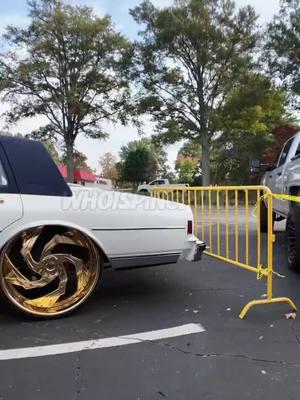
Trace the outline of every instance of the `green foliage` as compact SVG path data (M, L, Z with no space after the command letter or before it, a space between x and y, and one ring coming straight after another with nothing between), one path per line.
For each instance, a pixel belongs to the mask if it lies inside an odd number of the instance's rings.
M88 137L100 139L107 136L100 126L103 120L127 122L132 110L129 100L128 70L131 63L132 47L128 40L116 32L109 16L97 17L89 7L65 4L62 0L28 0L31 21L28 28L8 27L4 36L6 50L0 56L0 84L5 94L5 100L10 101L12 106L7 115L10 122L15 122L23 117L45 116L49 124L31 133L35 137L45 139L49 137L62 137L67 150L68 175L70 180L73 174L73 156L74 142L80 133Z
M214 148L212 152L213 161L212 166L214 183L243 184L249 183L249 163L252 158L260 159L265 150L271 142L273 137L272 132L277 125L283 122L283 118L285 110L286 97L284 92L276 88L267 77L257 74L252 74L245 77L239 85L231 91L227 98L226 102L221 113L218 117L219 121L219 133L214 142Z
M59 154L55 145L51 140L44 140L42 142L48 151L52 158L56 164L60 163L61 161Z
M190 157L178 157L176 161L175 168L178 174L178 183L187 183L191 184L193 181L196 173L198 169L198 161Z
M74 152L73 158L74 162L74 168L76 169L80 169L85 171L92 172L92 168L87 164L87 156L81 152L75 149ZM68 163L67 162L67 157L66 152L62 155L61 162L64 164Z
M142 138L142 139L129 142L127 145L122 147L120 153L121 164L123 172L121 174L123 180L137 183L143 181L149 181L155 179L159 176L163 176L168 173L166 166L167 157L166 153L161 146L154 143L148 138ZM128 160L130 157L130 169L128 169ZM144 154L144 159L142 163L141 158ZM134 162L138 163L134 168Z
M156 125L159 139L164 143L174 143L183 139L196 141L201 145L202 157L203 183L207 185L210 179L210 150L214 145L213 139L219 125L217 115L222 109L225 99L242 76L255 66L254 55L259 36L256 24L257 16L250 6L236 10L233 2L229 0L177 0L172 7L158 9L148 0L130 12L138 23L146 27L140 34L143 40L137 44L138 53L136 74L141 87L138 99L140 113L150 112Z
M199 159L201 152L201 146L198 142L190 140L188 141L186 141L180 149L178 155L186 157L190 157L195 159Z
M268 62L270 73L273 78L277 79L277 83L279 80L288 88L289 88L294 96L292 100L294 103L295 108L299 109L300 81L300 0L282 0L279 14L275 16L273 20L268 26L266 34L265 52L265 56Z
M138 147L135 149L129 149L127 153L126 158L122 167L122 180L127 181L137 184L148 179L148 171L150 156L148 149L145 147Z
M193 184L197 175L198 177L200 173L200 160L199 156L201 152L201 147L198 142L190 140L185 142L178 152L177 158L175 164L175 169L178 175L178 183L186 183Z

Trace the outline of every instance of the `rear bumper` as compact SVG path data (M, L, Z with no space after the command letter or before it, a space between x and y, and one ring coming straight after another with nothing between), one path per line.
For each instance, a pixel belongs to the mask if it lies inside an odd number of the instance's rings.
M205 243L194 236L187 241L178 261L188 261L192 262L196 261L201 260L202 255L206 248L206 244Z

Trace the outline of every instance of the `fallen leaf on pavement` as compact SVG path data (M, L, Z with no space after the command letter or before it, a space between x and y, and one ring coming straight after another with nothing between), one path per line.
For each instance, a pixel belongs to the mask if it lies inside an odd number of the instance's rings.
M292 312L285 314L286 319L291 319L295 320L297 316L297 313L295 312Z
M268 373L264 370L261 370L261 373L264 375Z

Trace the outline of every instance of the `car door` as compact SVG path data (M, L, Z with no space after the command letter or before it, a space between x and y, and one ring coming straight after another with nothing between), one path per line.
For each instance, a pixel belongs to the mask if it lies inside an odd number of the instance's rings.
M292 143L294 138L290 138L285 144L283 148L278 161L277 166L273 171L270 171L271 178L273 182L272 188L270 185L271 190L275 193L280 194L284 193L283 189L284 183L283 181L284 177L284 171L286 167ZM277 199L273 199L273 208L280 213L284 211L285 201Z
M4 230L8 226L14 222L22 218L23 214L23 207L21 197L18 191L14 177L7 160L3 149L0 144L0 232Z

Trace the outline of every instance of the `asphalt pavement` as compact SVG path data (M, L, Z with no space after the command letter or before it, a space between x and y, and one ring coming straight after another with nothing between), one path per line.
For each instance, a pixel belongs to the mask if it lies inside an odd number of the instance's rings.
M284 305L261 306L251 310L245 321L237 318L243 306L250 300L263 298L266 292L265 281L257 281L255 274L205 256L202 261L119 272L111 270L106 271L101 284L94 296L76 313L66 318L48 321L32 320L13 310L3 298L0 303L0 355L2 350L62 344L90 340L121 337L171 328L189 324L200 324L206 331L158 340L140 340L136 343L114 347L91 349L73 353L0 361L0 399L9 400L53 400L123 400L178 399L197 400L286 399L297 400L300 394L300 320L285 320L285 313L290 310ZM275 295L291 296L300 306L300 275L286 270L284 252L284 233L279 231L276 235L275 256L275 266L277 271L286 275L285 279L276 278L275 283ZM240 240L240 252L244 251L244 241ZM255 252L255 246L251 243L250 250L251 254Z

